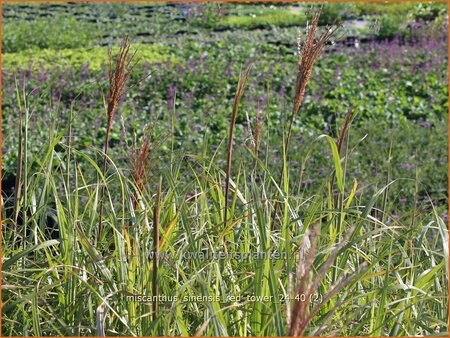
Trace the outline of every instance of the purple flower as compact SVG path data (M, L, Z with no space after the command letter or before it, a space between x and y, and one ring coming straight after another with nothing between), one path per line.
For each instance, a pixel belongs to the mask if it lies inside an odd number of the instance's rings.
M196 62L194 58L191 58L188 63L189 64L187 64L190 71L194 72L196 68Z
M408 163L401 163L398 165L400 169L403 169L411 172L414 168L414 166L412 164Z
M185 73L185 69L182 65L178 65L177 68L177 72L180 77L184 77L183 76Z
M174 109L176 93L176 87L173 83L171 84L170 84L167 90L167 110L170 111Z
M354 170L353 174L356 175L361 175L362 173L363 172L359 169L355 169L357 170Z
M427 121L421 121L420 124L422 127L427 129L431 128L433 124L431 123L433 122Z
M308 178L308 179L303 180L302 184L303 183L305 185L309 185L314 182L313 181L313 180Z
M226 77L230 77L232 74L231 68L231 64L229 63L228 63L225 68L224 73L224 74Z
M281 86L279 90L278 91L278 96L280 97L280 101L283 102L286 100L286 88L285 86Z

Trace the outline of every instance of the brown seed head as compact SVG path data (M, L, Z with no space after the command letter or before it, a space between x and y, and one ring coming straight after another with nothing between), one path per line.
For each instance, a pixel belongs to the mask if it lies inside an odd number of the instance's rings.
M305 90L311 76L312 68L315 63L319 58L326 45L335 34L340 25L325 27L324 31L317 37L316 37L318 29L319 20L321 12L316 11L310 24L309 22L306 29L306 36L303 45L299 34L297 42L298 46L298 54L299 58L298 63L298 68L295 92L295 97L293 111L293 115L297 114L302 102L305 92Z
M135 53L129 56L130 48L130 43L128 37L122 41L116 60L114 70L112 64L113 64L112 49L108 50L110 64L109 65L109 92L107 112L108 118L108 130L110 130L113 118L119 101L123 95L132 70L132 63Z
M133 205L135 209L137 205L138 198L137 193L141 194L144 190L146 184L149 178L150 164L150 157L152 153L153 148L153 144L151 140L153 133L153 124L147 131L139 145L138 146L135 140L129 152L129 159L131 166L132 176L136 184L138 191L133 197Z

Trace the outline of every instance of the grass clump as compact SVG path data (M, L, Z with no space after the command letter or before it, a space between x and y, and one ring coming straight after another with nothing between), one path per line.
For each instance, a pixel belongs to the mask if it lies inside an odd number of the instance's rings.
M113 335L153 336L171 335L238 336L325 335L389 335L394 336L447 334L448 300L448 232L434 200L419 198L422 187L416 171L416 180L393 177L390 165L396 149L393 145L382 160L384 180L379 186L367 186L348 169L353 157L359 153L367 137L356 132L354 109L334 122L335 133L314 135L306 142L296 138L301 130L292 128L292 120L301 125L299 109L304 107L306 87L315 75L315 65L334 29L318 28L320 16L316 13L300 46L300 52L292 82L294 98L288 102L293 111L274 126L266 113L248 109L250 142L236 142L239 113L248 106L248 97L243 92L254 84L249 69L241 76L234 99L230 96L231 118L228 122L229 134L219 140L216 148L211 147L207 139L196 152L175 146L178 135L175 123L179 113L175 101L180 89L171 89L170 124L157 127L164 122L157 113L145 115L150 126L131 149L108 151L113 120L126 105L121 105L134 63L128 39L123 42L115 59L110 54L109 91L101 116L105 133L101 145L84 148L74 136L80 127L74 124L80 113L72 110L66 124L53 126L35 157L29 153L30 134L37 133L30 125L31 106L26 91L16 85L16 103L20 118L15 193L2 195L3 284L2 297L2 330L4 335L68 335L72 336ZM403 182L412 183L414 196L401 215L395 215L393 187ZM301 164L295 167L290 161L296 142L302 142ZM313 189L304 189L306 167L319 182ZM281 128L282 148L268 137ZM312 160L318 153L325 162L322 174ZM165 155L159 147L168 143L171 150ZM282 157L271 157L275 146ZM361 168L373 174L371 165ZM126 117L134 119L135 110ZM124 122L124 134L129 131Z
M373 15L392 14L403 15L408 13L415 8L416 4L413 2L403 2L389 3L385 2L381 3L373 3L359 2L355 3L355 7L359 10L361 15Z
M287 27L304 25L306 21L306 16L302 13L291 13L287 11L272 11L261 14L256 14L245 16L232 15L219 19L218 23L215 24L217 29L236 29L247 30L260 29L274 26L279 27Z
M23 20L19 21L13 21L5 20L2 24L2 53L13 53L31 49L35 50L44 49L53 49L57 50L62 49L86 47L91 47L96 39L101 35L95 24L87 23L80 25L76 18L66 17L61 18L39 19L28 21ZM33 34L36 30L40 34ZM57 26L58 32L54 31Z
M11 69L22 68L30 68L35 70L39 69L43 70L55 67L70 68L80 69L83 66L87 66L93 71L98 71L108 64L108 59L106 51L108 47L79 48L75 48L54 50L55 49L32 49L15 53L7 53L3 54L3 66ZM144 45L136 44L135 46L139 51L140 58L150 63L159 63L168 62L177 63L177 59L171 55L169 47L161 45Z

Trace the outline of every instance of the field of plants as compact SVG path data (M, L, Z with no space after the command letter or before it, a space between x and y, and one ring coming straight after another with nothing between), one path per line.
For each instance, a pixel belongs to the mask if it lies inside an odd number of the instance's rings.
M325 335L391 336L448 335L448 130L448 15L446 3L282 3L16 3L2 3L2 335L7 336L118 336L280 336Z

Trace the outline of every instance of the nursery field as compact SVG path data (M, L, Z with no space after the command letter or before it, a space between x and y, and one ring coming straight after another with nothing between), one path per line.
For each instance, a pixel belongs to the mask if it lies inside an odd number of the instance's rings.
M321 6L302 3L64 3L3 3L2 10L2 336L82 335L265 336L337 335L382 336L448 335L448 68L447 5L443 3L326 3Z

